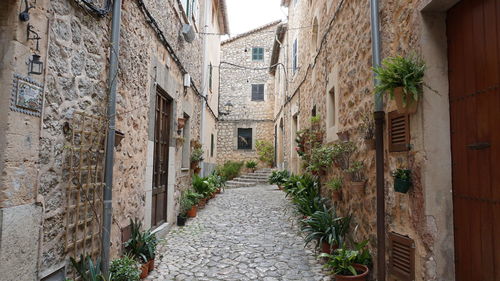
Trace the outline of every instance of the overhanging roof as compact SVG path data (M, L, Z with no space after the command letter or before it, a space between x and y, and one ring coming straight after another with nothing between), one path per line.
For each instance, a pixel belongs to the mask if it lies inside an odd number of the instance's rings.
M274 64L278 63L280 54L281 46L280 42L283 42L287 29L287 25L288 24L284 23L278 26L276 32L276 36L274 42L272 51L271 58L269 73L273 75L275 75L276 70L277 66Z
M234 41L252 34L260 31L267 28L271 27L280 23L281 23L281 20L277 20L267 24L251 30L244 33L239 34L226 40L221 43L221 45L223 45Z

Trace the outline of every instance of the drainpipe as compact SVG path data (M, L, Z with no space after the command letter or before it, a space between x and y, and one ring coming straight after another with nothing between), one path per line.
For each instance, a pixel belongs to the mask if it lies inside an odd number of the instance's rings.
M108 82L109 90L108 111L107 109L108 121L108 132L106 144L105 179L105 186L103 194L102 246L101 261L102 272L107 276L109 272L109 263L110 241L112 214L112 192L113 176L115 129L116 101L116 96L118 65L119 45L120 33L121 0L114 0L113 4L112 21L112 28L110 52L110 64Z
M380 93L375 93L375 100L374 116L375 124L376 154L376 195L377 233L377 281L386 281L386 265L385 254L386 250L385 245L385 212L384 159L383 128L385 116L383 98ZM380 66L381 62L380 56L381 50L381 44L379 22L379 5L378 0L370 0L371 18L372 50L373 62L373 66L376 67ZM376 86L380 82L374 73L374 82Z
M207 100L208 84L209 82L207 78L208 72L207 74L208 64L208 36L204 35L202 40L203 48L203 61L202 66L203 64L202 77L202 94L204 98L202 100L201 121L200 126L200 136L202 147L204 147L205 141L205 131ZM207 11L212 11L211 2L213 1L206 1L205 5L204 18L204 32L208 33L208 24L209 12ZM206 169L206 163L202 163L201 168L201 175L204 176ZM208 148L206 152L208 156Z

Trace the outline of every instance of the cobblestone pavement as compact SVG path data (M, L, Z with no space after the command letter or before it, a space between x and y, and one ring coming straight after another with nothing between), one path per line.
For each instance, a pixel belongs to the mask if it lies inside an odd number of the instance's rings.
M297 224L290 205L283 192L272 186L258 186L246 188L229 189L210 201L206 208L200 211L196 218L189 220L185 227L174 227L159 247L157 266L146 280L262 280L266 281L287 280L330 280L312 250L304 248L303 238L299 234Z

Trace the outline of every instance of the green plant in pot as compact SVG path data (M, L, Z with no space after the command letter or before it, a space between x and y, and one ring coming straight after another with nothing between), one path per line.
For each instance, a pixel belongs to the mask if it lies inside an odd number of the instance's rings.
M355 250L344 248L340 248L335 250L333 254L321 254L320 257L329 259L328 260L324 267L331 269L335 275L335 280L340 281L346 280L357 281L363 281L367 280L369 270L368 266L362 263L371 262L371 257L367 249Z
M255 144L255 147L260 161L266 164L270 167L273 167L274 163L274 159L275 149L273 143L270 142L265 140L257 140Z
M255 172L256 169L258 165L259 164L255 161L251 160L246 162L246 168L252 171L253 172Z
M181 194L180 203L179 213L177 217L177 225L180 226L184 226L186 222L187 218L187 213L191 208L193 204L191 200L188 198L186 193Z
M113 277L113 280L118 281L138 281L140 278L141 271L139 270L137 262L131 256L126 255L121 258L113 260L110 267L110 272Z
M347 141L341 141L332 145L333 149L332 157L333 159L333 163L338 167L343 170L345 170L349 169L349 162L352 155L356 150L356 146L353 142Z
M99 259L94 263L90 256L86 256L80 255L79 261L77 261L72 257L70 257L70 261L74 270L75 270L79 277L84 281L113 281L115 280L110 273L110 275L106 276L101 272L100 259Z
M315 147L311 150L311 156L307 166L306 170L314 175L320 175L326 172L332 165L334 161L334 156L336 152L334 146L330 145L323 145Z
M375 124L372 115L368 114L364 114L362 118L362 121L358 129L360 133L363 137L363 139L367 148L367 149L371 150L375 149Z
M280 170L278 171L273 171L268 180L271 185L275 184L278 185L279 189L283 189L283 186L285 183L290 177L290 173L286 170Z
M347 171L349 175L350 179L350 186L353 191L358 194L364 193L364 189L366 181L364 165L362 161L354 161L350 166L350 167Z
M398 168L392 172L392 175L394 179L394 188L396 192L405 193L407 193L410 188L412 185L412 174L411 170Z
M325 184L328 189L331 190L332 195L332 199L335 201L340 201L342 200L342 196L341 189L343 185L343 178L341 177L336 177L332 179Z
M343 245L344 238L348 230L351 219L351 216L343 217L337 216L335 208L328 209L325 205L322 211L317 211L308 218L302 220L302 230L306 233L305 241L306 245L313 241L316 241L316 247L321 249L323 253L330 253L332 249L334 249Z
M388 57L382 62L382 66L374 68L374 70L380 83L375 88L376 94L381 94L388 93L391 99L395 99L398 111L401 113L415 113L417 109L418 103L422 96L424 83L423 80L426 67L424 61L414 55L405 57L401 56Z

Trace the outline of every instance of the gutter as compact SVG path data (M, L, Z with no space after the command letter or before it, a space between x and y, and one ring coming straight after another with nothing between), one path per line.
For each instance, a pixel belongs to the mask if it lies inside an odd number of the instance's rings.
M115 131L116 99L119 49L121 14L121 0L114 0L113 4L111 40L110 49L110 64L108 82L109 89L108 108L107 112L108 118L108 131L106 140L105 183L105 187L103 193L103 209L101 263L102 271L106 277L109 273L109 268L110 240L112 216L112 194L113 176L114 154Z
M377 281L386 281L386 261L385 257L386 249L385 243L386 241L385 218L385 195L384 162L384 156L383 129L385 117L383 96L379 93L375 93L375 104L374 111L375 129L376 151L376 194L377 234ZM378 67L381 63L380 55L381 51L381 45L379 19L379 5L378 0L370 0L371 23L373 67ZM379 81L375 73L374 76L374 84L378 85Z

